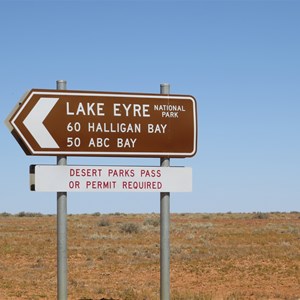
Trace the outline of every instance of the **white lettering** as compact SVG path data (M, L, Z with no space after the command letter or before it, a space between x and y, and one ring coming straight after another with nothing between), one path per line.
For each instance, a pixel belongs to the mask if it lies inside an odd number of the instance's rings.
M128 124L124 123L100 123L88 122L87 126L88 130L88 132L96 132L113 133L117 132L126 133L141 133L141 124L139 123Z
M121 113L119 113L121 104L117 103L114 103L113 108L114 117L115 116L121 116Z
M166 133L167 124L148 124L148 133Z
M134 139L130 138L124 138L126 139L121 138L117 138L117 147L120 148L134 148L135 146L135 144L137 140L137 138Z
M162 117L171 118L178 118L178 112L162 112Z
M70 106L71 102L66 102L66 114L69 115L86 115L101 116L105 116L104 109L104 103L99 103L91 102L93 103L85 102L79 102L76 108L76 103L75 106L71 111Z
M114 103L113 108L113 112L114 116L121 117L121 116L130 117L150 117L149 110L149 104L127 104L121 103L123 104L118 103Z
M185 111L185 109L183 105L154 105L154 110L165 111Z
M67 115L74 115L74 112L71 112L69 106L69 102L66 102L66 111Z
M94 147L101 148L103 147L108 148L110 146L109 142L109 138L91 138L89 143L88 147Z

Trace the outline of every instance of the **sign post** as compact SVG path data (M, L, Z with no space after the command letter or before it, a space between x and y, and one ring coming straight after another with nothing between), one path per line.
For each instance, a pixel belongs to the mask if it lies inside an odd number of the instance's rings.
M67 192L57 192L57 296L58 300L66 300L68 295L67 290ZM67 156L57 156L57 165L62 166L67 165ZM67 82L63 80L59 80L56 82L57 86L57 90L66 90Z
M161 192L160 195L160 286L161 284L160 291L160 300L170 300L170 241L169 232L170 224L169 226L170 220L170 192ZM170 95L170 84L160 84L160 90L161 94L165 94ZM166 157L162 157L160 160L161 167L170 167L170 159Z
M38 191L57 191L57 300L66 300L68 295L67 290L67 191L89 191L136 192L141 191L160 192L160 300L170 300L170 192L191 192L191 169L170 168L170 158L182 158L195 156L197 149L197 120L196 99L189 95L178 95L170 94L170 84L160 84L160 94L153 94L77 91L67 90L67 82L59 79L56 83L56 90L31 89L20 101L6 120L6 125L27 155L57 156L57 166L31 166L31 176L34 180L30 189ZM121 167L67 166L67 156L124 157L151 157L160 158L160 167Z

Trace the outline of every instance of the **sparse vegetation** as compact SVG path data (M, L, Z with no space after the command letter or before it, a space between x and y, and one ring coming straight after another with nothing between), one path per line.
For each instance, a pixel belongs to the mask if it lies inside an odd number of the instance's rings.
M11 216L11 214L6 212L4 212L0 214L0 217L6 217Z
M19 217L42 217L43 215L44 214L33 212L27 212L21 211L23 212L20 212L16 215Z
M146 218L143 224L143 225L147 226L148 225L155 227L156 227L160 225L160 221L159 217L152 217L150 218Z
M269 217L268 213L257 212L253 214L253 218L256 219L268 219Z
M108 218L106 217L102 217L98 224L98 225L103 227L108 226L110 226L110 222Z
M130 234L134 233L138 233L139 231L139 226L137 224L131 223L125 223L121 225L120 230L121 232Z
M170 234L171 268L171 300L209 300L222 299L226 300L247 299L298 299L300 294L300 252L299 245L300 225L299 212L289 213L264 213L262 218L259 213L179 214L171 214ZM159 214L136 215L138 214L114 214L68 215L68 293L70 299L108 299L153 300L159 299L159 263L160 259L159 226ZM20 216L3 213L0 219L0 256L3 258L0 263L0 299L56 299L56 216L45 216L22 212Z
M96 212L91 215L95 216L100 216L102 214L100 212Z

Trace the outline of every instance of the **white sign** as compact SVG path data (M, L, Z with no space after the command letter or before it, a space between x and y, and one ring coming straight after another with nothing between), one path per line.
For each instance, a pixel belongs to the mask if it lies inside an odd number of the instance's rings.
M182 167L142 167L120 166L73 166L69 165L65 166L49 165L33 165L30 167L31 179L30 177L31 190L42 192L192 192L192 168Z

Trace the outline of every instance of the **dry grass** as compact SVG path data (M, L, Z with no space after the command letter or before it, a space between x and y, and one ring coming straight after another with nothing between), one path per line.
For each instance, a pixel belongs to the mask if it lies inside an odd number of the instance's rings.
M176 300L185 299L189 300L208 299L300 299L300 213L295 213L211 214L172 214L170 231L171 245L171 299ZM119 214L103 215L98 213L93 215L68 215L68 287L69 299L159 299L159 218L158 214L130 215ZM0 219L0 299L56 299L56 217L22 213L14 215L2 213Z

